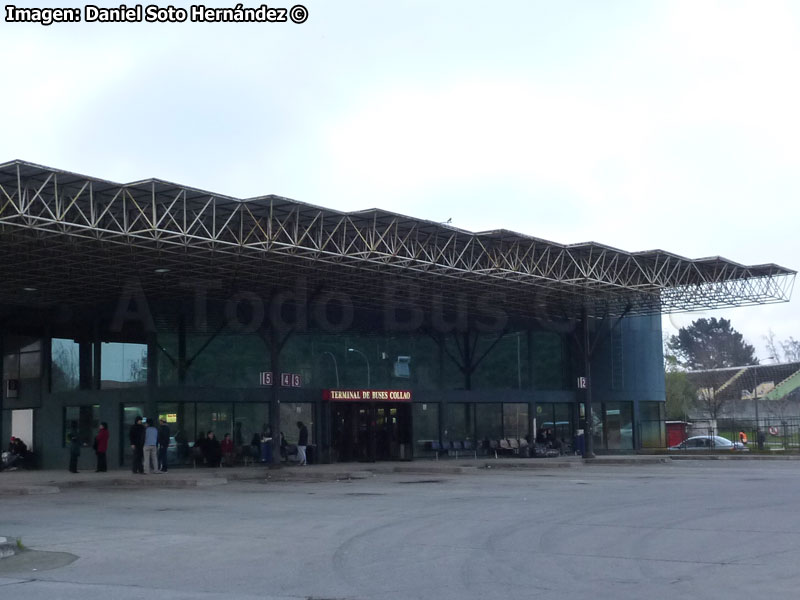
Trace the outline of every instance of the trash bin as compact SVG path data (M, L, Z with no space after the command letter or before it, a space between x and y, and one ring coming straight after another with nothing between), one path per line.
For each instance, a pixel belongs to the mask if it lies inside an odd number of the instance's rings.
M310 445L306 447L306 460L307 464L315 464L316 460L316 445Z
M272 463L272 443L270 439L270 441L262 442L261 445L261 463Z
M575 443L575 450L578 455L583 456L585 452L585 440L584 431L579 429L576 436Z

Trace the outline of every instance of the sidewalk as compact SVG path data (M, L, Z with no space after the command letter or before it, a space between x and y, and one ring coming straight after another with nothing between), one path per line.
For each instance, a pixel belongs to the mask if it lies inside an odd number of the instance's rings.
M261 465L227 468L175 468L164 474L136 475L122 468L100 473L85 471L75 474L62 470L21 470L0 472L0 495L56 494L65 489L80 487L91 488L117 487L122 488L186 488L224 485L230 482L251 480L312 482L360 479L393 473L451 475L499 470L531 470L579 468L589 465L623 465L652 464L670 462L669 456L647 456L625 455L621 456L604 456L588 461L573 456L540 459L518 458L448 458L440 460L421 459L407 462L315 464L303 467L296 465L283 465L270 468Z

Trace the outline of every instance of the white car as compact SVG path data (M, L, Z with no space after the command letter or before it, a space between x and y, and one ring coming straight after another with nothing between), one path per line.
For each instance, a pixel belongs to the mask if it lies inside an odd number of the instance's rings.
M677 445L669 448L669 450L689 451L696 450L704 450L708 451L712 450L733 451L747 451L749 448L740 442L733 442L721 436L715 436L707 435L705 436L697 436L689 438Z

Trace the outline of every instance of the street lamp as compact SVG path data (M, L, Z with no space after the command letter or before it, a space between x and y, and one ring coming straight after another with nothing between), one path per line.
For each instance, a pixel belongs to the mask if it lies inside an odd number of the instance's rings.
M366 363L367 371L367 387L369 388L371 385L370 366L368 358L363 352L354 348L348 348L347 352L355 352L361 354L364 358Z
M330 356L333 362L334 366L336 383L336 387L339 388L340 387L340 383L338 369L338 365L335 356L332 352L328 351L323 351L321 354Z

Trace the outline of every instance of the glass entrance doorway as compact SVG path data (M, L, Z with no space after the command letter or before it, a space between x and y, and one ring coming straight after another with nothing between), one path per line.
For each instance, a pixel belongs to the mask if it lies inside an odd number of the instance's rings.
M331 439L334 460L340 462L362 461L366 462L411 459L411 404L367 403L338 403L331 404Z

